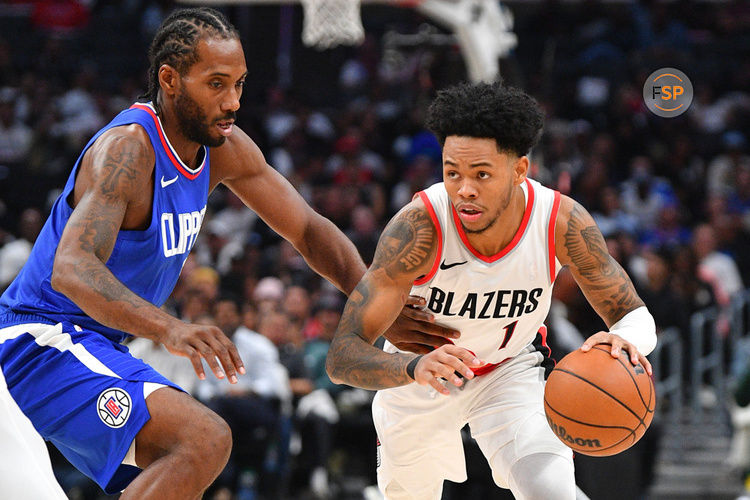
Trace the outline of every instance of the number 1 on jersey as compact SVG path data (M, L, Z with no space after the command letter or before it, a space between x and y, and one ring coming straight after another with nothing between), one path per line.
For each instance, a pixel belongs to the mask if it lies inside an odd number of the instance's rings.
M501 345L498 350L504 349L512 336L516 327L518 320L517 320L512 323L504 327L505 333L503 341Z

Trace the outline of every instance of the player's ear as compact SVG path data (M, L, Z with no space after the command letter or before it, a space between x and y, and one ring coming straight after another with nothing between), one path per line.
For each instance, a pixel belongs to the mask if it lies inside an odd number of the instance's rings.
M158 74L159 82L162 90L166 96L173 96L176 94L177 86L177 81L179 77L179 72L174 68L168 64L163 64L159 67Z
M529 164L529 158L525 155L518 158L514 164L514 180L516 185L521 185L525 180L527 175Z

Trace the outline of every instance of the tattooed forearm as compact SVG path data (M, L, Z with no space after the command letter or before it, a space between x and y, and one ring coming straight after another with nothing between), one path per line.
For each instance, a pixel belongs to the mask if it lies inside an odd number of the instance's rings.
M383 268L387 275L392 278L405 274L413 273L430 260L434 253L436 244L435 237L435 230L430 219L425 210L417 208L409 208L394 217L382 234L373 261L373 268Z
M598 313L611 325L630 311L642 306L643 302L638 296L628 275L608 252L603 236L588 213L577 203L572 206L567 221L567 226L564 236L564 245L567 253L568 263L582 290Z
M131 306L135 308L139 308L150 305L127 288L108 270L98 262L82 261L75 265L74 268L81 278L81 280L100 296L108 302L121 302L125 305Z
M406 374L405 368L412 356L386 353L372 345L379 334L378 328L373 328L371 332L366 332L364 327L366 319L376 318L374 323L390 323L393 319L383 318L380 307L372 301L374 283L371 276L367 273L349 297L336 333L329 350L326 362L327 372L333 381L371 390L375 390L408 384L412 381Z
M386 353L363 341L361 337L351 334L342 334L332 344L329 350L326 364L329 375L334 382L371 390L378 390L410 384L413 380L405 373L408 362L415 356L396 353L392 354Z

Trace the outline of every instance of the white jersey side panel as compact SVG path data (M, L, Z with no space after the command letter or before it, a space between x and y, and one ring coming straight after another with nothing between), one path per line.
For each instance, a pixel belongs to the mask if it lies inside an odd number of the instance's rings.
M459 330L462 336L455 343L470 350L487 363L498 363L515 356L534 340L549 311L553 282L561 266L554 253L554 224L560 200L560 194L535 181L527 180L522 186L526 201L526 207L520 227L513 239L503 250L493 256L484 256L471 247L443 184L439 183L419 193L438 229L439 252L429 274L415 281L411 293L425 298L429 310L434 314L437 323ZM386 343L386 350L393 352L396 348Z

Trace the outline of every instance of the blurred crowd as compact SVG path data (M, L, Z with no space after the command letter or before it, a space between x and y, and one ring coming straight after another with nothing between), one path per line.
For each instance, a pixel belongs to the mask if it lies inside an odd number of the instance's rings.
M545 133L533 154L530 176L580 201L591 212L605 236L610 252L628 271L661 330L673 326L687 336L689 314L712 305L724 308L750 281L750 6L746 2L620 2L510 2L519 47L500 63L504 80L534 95L546 111ZM236 343L249 371L235 387L217 380L198 381L188 360L174 357L144 338L131 341L130 349L227 419L236 441L230 465L212 490L214 499L260 493L269 498L346 495L336 476L363 477L353 490L374 482L375 438L369 415L370 393L332 385L323 364L346 298L310 270L294 248L271 231L229 191L220 187L211 195L202 233L166 308L184 320L218 325ZM440 145L422 125L425 108L439 88L466 78L458 47L382 46L381 39L386 30L415 31L425 19L397 8L363 7L367 39L362 46L318 53L299 44L300 7L233 7L225 10L243 35L250 74L237 123L260 145L269 163L287 177L313 207L343 229L369 264L384 223L418 191L441 179ZM162 18L175 5L168 1L7 0L0 5L0 290L7 286L23 264L48 211L81 150L92 134L145 91L146 47ZM578 346L583 338L604 327L565 270L558 278L549 322L558 358ZM676 66L690 77L696 93L688 112L675 119L658 118L647 110L642 97L643 82L653 69ZM86 491L71 475L70 488Z

